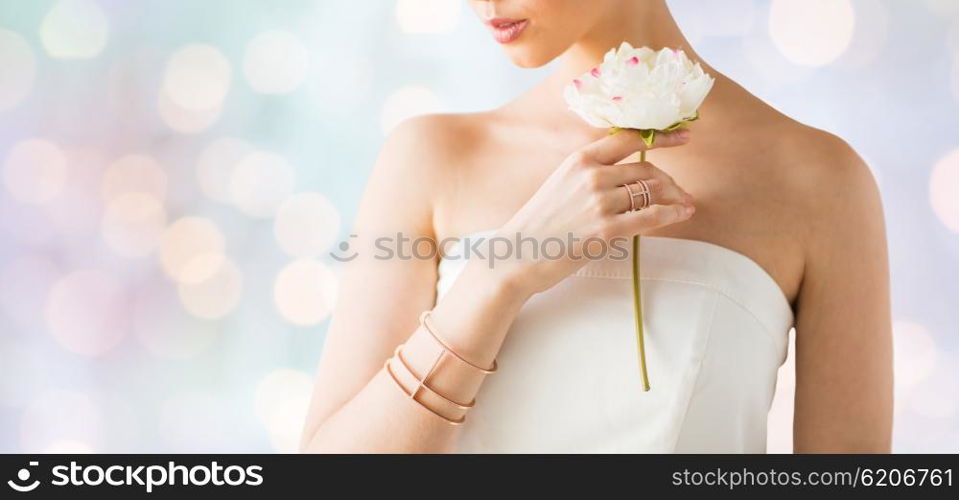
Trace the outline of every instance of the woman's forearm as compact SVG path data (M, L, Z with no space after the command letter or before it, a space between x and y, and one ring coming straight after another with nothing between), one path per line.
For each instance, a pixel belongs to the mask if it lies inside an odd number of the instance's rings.
M385 369L381 369L357 395L323 421L308 439L303 451L344 453L365 452L447 452L454 443L456 427L409 398ZM436 333L467 360L480 366L492 365L509 328L520 308L529 297L529 293L516 284L517 280L503 277L503 273L487 268L483 261L469 263L451 288L437 304L432 313L432 324ZM433 390L451 400L464 403L473 401L486 375L449 355L445 355L430 377L429 385ZM408 338L402 350L403 356L416 376L423 378L443 349L421 325ZM465 410L455 407L429 391L421 389L416 398L453 421L465 416ZM408 389L415 389L417 382L395 357L390 360L392 371Z

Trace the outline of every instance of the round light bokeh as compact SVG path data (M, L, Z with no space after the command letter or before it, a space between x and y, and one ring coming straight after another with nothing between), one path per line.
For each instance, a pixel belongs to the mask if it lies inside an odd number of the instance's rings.
M165 200L168 181L166 173L157 161L149 156L141 155L129 155L118 159L109 165L102 175L101 182L101 194L104 200L108 201L122 195L132 193L141 193L148 194L158 200Z
M805 66L823 66L836 60L846 51L852 40L856 23L855 12L849 0L773 0L770 8L769 29L771 38L784 57L795 64Z
M314 326L325 320L332 310L336 298L337 276L324 264L316 260L302 259L289 264L277 275L274 285L274 303L281 316L290 323L300 326Z
M46 323L60 345L69 351L86 356L96 356L108 352L120 342L125 334L127 325L127 303L123 283L117 278L103 271L90 269L73 272L60 280L53 286L47 301L45 313Z
M61 0L54 4L42 21L40 27L40 38L45 50L51 57L67 59L86 59L98 56L106 45L109 35L109 23L107 17L96 1L90 0Z
M324 196L318 193L301 193L292 196L283 202L277 212L274 223L274 234L281 248L287 253L295 257L315 257L328 250L336 240L340 229L340 218L336 207Z
M273 153L256 151L247 155L234 167L230 177L230 193L233 204L243 213L256 218L268 218L273 216L283 201L291 195L295 187L295 172L283 156Z
M180 283L200 283L214 275L219 269L224 260L225 236L212 220L200 217L184 217L172 223L161 236L159 256L162 267L168 276Z
M384 134L388 134L399 124L405 120L415 116L439 112L442 107L440 100L428 87L412 85L400 88L390 94L383 105L381 123Z
M957 192L959 188L959 149L955 149L944 156L933 168L929 182L930 202L934 212L941 222L953 232L959 233L959 196Z
M183 108L175 104L165 93L161 92L158 98L157 111L162 121L173 130L185 134L198 134L208 129L219 120L222 112L222 107L215 107L210 109L194 110Z
M279 369L270 373L257 384L254 402L254 410L258 419L268 432L274 451L281 453L297 452L311 396L313 385L311 376L304 372L292 369Z
M243 284L243 277L241 272L231 259L225 258L217 270L212 275L201 281L194 283L179 283L178 292L182 304L186 311L198 318L212 320L224 317L234 310L240 300Z
M216 140L209 144L200 154L197 161L197 179L201 189L206 196L213 200L223 203L232 203L232 197L230 191L230 180L238 163L255 150L251 145L240 139L229 137L225 137Z
M166 226L166 212L160 201L150 193L133 192L114 197L108 203L104 212L101 227L101 233L108 246L121 256L132 258L147 256L155 250Z
M20 418L20 437L21 451L27 453L42 453L64 442L83 443L83 448L93 450L102 437L103 430L103 415L93 400L86 394L79 392L58 390L39 394L23 411Z
M274 30L258 34L247 46L243 61L243 71L249 85L257 92L268 94L285 94L295 90L304 82L309 66L310 52L296 36L286 31Z
M63 190L69 177L66 157L62 150L53 142L43 139L28 139L15 144L6 157L3 168L3 179L6 187L14 199L25 203L36 204L47 203L59 195Z
M462 12L462 2L443 0L397 0L395 14L398 25L403 32L409 34L440 34L454 32L460 20Z
M161 88L162 95L168 97L172 105L187 111L208 111L220 108L230 89L232 76L232 70L229 62L219 49L210 45L198 44L191 44L177 50L167 62Z
M22 102L30 92L34 85L36 69L36 60L29 44L18 33L4 29L0 29L0 66L3 70L0 74L0 111L10 109Z

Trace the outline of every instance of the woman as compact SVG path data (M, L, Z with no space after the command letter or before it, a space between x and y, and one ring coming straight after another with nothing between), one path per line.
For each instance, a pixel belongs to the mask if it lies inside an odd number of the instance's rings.
M420 117L404 123L386 141L355 223L359 256L348 266L328 335L303 439L304 451L363 452L765 452L766 414L792 325L797 332L794 444L796 452L888 452L890 447L892 394L890 314L885 239L880 200L868 169L844 141L786 118L707 65L717 82L692 129L659 136L645 164L631 157L645 147L637 133L605 134L568 111L562 99L563 86L598 63L606 51L627 40L634 46L681 48L698 60L662 0L471 0L471 5L515 64L535 68L562 57L553 75L505 106L485 113ZM498 261L464 257L465 246L441 245L441 258L377 258L374 249L399 233L410 239L517 235L536 242L576 239L563 257L503 255ZM641 233L642 288L652 391L643 392L637 367L628 259L582 259L597 239L612 243ZM651 207L636 211L624 186L644 181L652 192Z

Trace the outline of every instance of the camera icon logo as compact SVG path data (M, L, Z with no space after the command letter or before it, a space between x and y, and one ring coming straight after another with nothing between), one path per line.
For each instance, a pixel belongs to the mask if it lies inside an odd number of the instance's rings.
M40 481L36 480L34 482L27 484L31 477L31 471L27 468L21 468L17 474L17 480L9 480L7 483L12 489L18 492L29 492L34 490L40 485ZM40 463L36 461L32 461L28 463L30 467L36 467Z

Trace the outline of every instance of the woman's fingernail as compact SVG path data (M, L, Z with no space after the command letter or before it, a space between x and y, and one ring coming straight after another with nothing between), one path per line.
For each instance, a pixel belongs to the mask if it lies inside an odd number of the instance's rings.
M677 137L682 140L687 140L690 138L691 134L689 130L685 129L681 129L677 131Z
M685 208L685 213L687 217L692 215L695 211L695 207L692 205L687 205Z

